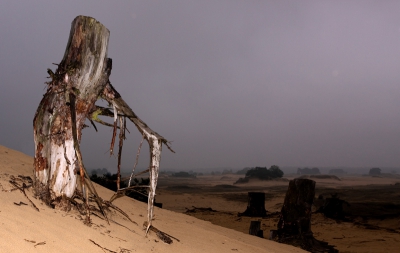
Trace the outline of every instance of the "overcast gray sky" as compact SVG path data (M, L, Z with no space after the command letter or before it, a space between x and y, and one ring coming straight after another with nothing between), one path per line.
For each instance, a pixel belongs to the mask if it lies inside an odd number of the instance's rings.
M34 151L32 122L35 111L45 90L46 69L61 61L68 39L72 20L78 15L93 16L111 31L107 57L113 58L113 68L110 80L133 110L153 129L172 142L176 155L164 148L161 163L161 169L189 169L223 167L241 168L251 166L299 166L400 167L400 1L236 1L232 0L206 1L14 1L0 1L0 130L0 144L33 155ZM84 129L82 142L84 161L88 168L116 168L116 159L107 153L111 139L112 130L99 125L101 131L96 133L92 127ZM141 136L131 123L123 155L123 167L132 168ZM148 145L143 148L139 166L144 167L148 162Z

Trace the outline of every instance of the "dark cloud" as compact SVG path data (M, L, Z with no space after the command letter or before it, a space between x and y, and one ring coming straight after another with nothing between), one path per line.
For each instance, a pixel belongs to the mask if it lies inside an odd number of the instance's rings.
M1 128L0 143L33 155L32 118L45 90L46 68L56 68L51 63L60 63L69 35L70 25L75 16L83 14L96 18L110 30L109 57L113 58L112 82L137 114L155 130L170 140L177 153L173 154L164 148L161 168L192 168L266 166L276 164L286 166L363 166L398 167L398 155L400 151L400 87L398 83L400 79L400 4L394 1L354 1L350 2L334 1L294 1L150 1L115 2L99 1L72 1L61 3L50 1L10 1L0 3L0 65L1 81L0 106ZM106 128L97 133L92 129L85 129L82 143L86 165L91 168L100 167L115 168L117 160L106 153L111 139L111 130ZM133 162L141 137L131 124L124 156L127 160L124 167L128 168ZM140 165L146 166L149 157L143 154ZM141 153L148 153L146 145Z

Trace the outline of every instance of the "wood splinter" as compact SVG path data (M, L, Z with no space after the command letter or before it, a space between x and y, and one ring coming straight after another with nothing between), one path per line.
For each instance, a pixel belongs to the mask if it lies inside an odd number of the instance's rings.
M102 245L100 245L94 241L90 239L89 238L90 243L91 241L92 243L100 248L105 252L105 250L112 253L118 253L114 251L101 246Z
M35 204L30 200L26 193L24 189L28 188L24 182L22 185L23 186L19 186L12 178L9 182L11 184L16 187L16 189L20 190L29 201L33 207L33 208L39 212L39 210Z
M180 240L164 232L163 232L156 228L152 225L150 225L148 229L156 233L157 237L165 243L169 244L173 243L172 239L171 238L175 239L176 241L180 242ZM148 228L148 223L146 220L143 224L143 228L146 229Z
M21 201L18 203L14 202L15 205L19 206L24 205L29 205Z

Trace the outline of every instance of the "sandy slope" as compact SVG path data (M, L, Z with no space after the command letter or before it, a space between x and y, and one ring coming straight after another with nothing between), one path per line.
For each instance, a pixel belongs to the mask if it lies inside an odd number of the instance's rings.
M34 209L27 198L19 190L8 191L14 187L9 183L10 175L19 176L17 175L31 176L33 158L0 145L0 182L2 191L0 193L0 220L1 224L0 235L0 252L172 252L176 253L197 252L305 252L299 249L252 236L230 229L214 225L209 222L201 220L182 214L162 209L156 208L154 226L163 231L179 239L181 242L175 241L169 245L162 242L152 233L146 238L141 225L146 219L146 204L125 197L115 201L116 205L125 211L138 224L133 224L119 214L114 212L109 213L111 219L121 225L114 224L108 225L104 220L92 215L93 223L91 227L84 225L78 212L74 211L67 213L49 208L33 197L31 190L27 190L27 195L39 209L39 212ZM108 199L113 193L102 187L96 187L101 198ZM28 204L17 205L21 202ZM99 245L107 249L101 249Z

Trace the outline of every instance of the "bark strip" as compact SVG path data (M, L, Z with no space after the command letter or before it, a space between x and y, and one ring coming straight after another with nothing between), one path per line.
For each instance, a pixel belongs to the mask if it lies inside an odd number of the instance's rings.
M148 226L146 230L146 234L147 234L151 226L153 215L155 192L157 184L158 178L162 147L162 144L164 144L173 152L174 152L170 147L167 140L147 126L147 124L140 119L126 103L121 96L109 82L103 91L102 98L109 102L111 104L122 114L126 117L132 122L133 122L139 131L147 141L149 143L150 151L150 162L149 166L150 182L148 197Z
M96 191L84 166L81 152L80 151L80 147L77 136L76 119L76 111L75 104L76 100L75 98L75 94L71 93L69 94L70 100L71 115L72 123L72 132L74 144L75 153L78 161L82 179L82 183L83 183L82 187L83 191L86 184L93 195L94 193L96 203L97 203L101 212L105 218L108 224L109 224L109 222L106 214L102 206L102 202ZM84 193L87 210L87 222L90 223L90 212L88 204L88 194L86 190L86 193L82 191L83 195ZM85 176L87 180L85 181L83 177Z

